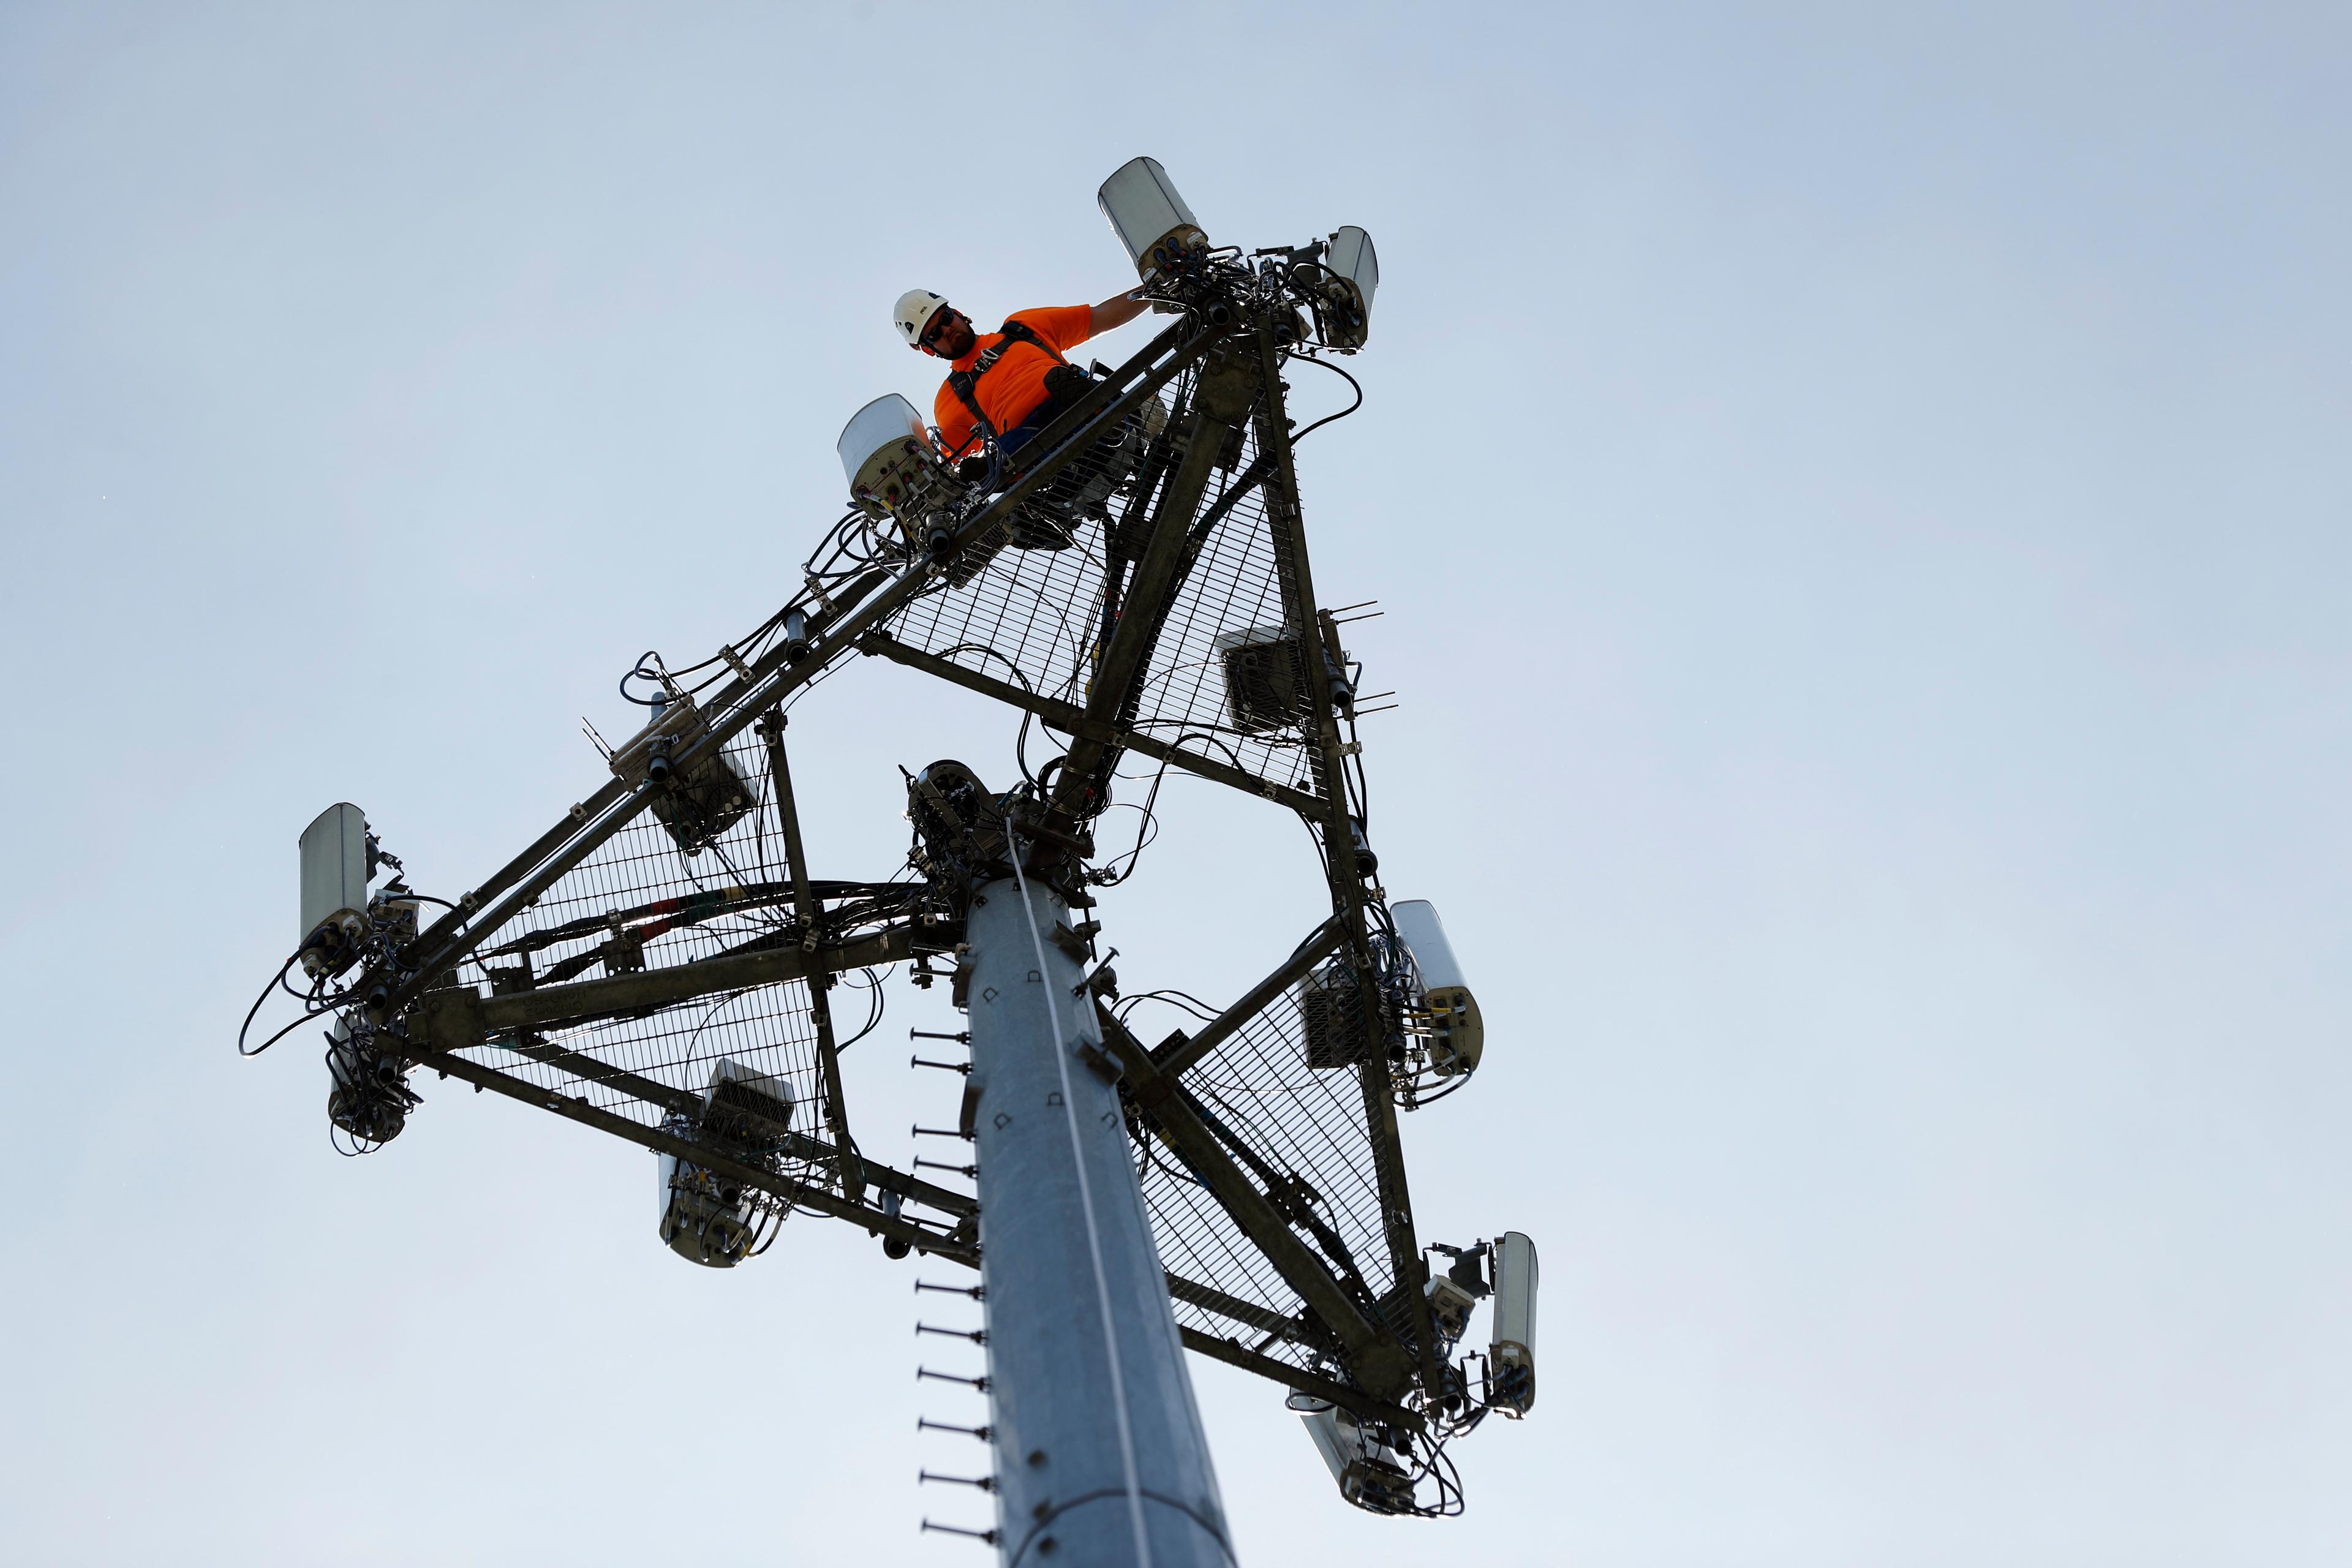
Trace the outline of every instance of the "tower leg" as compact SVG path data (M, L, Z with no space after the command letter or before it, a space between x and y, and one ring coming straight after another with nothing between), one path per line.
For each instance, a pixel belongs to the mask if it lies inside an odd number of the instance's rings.
M1002 1562L1009 1565L1087 1564L1114 1568L1227 1568L1234 1562L1212 1465L1115 1089L1089 1069L1074 1047L1101 1040L1078 963L1049 941L1056 922L1077 922L1058 894L1034 880L1003 879L978 889L968 911L970 1037L978 1100L975 1126Z

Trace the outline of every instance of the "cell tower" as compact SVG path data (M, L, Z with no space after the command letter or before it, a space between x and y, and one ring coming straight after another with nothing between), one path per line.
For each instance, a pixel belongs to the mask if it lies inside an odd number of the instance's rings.
M522 851L452 903L415 891L353 805L331 806L301 837L301 942L246 1021L282 988L302 1013L247 1053L325 1018L332 1132L352 1152L390 1142L421 1102L410 1076L425 1068L632 1142L658 1155L662 1241L695 1264L728 1268L761 1254L794 1209L864 1227L893 1259L915 1254L971 1271L915 1287L978 1302L981 1327L931 1329L985 1346L982 1376L919 1370L985 1394L984 1418L925 1426L986 1444L987 1474L931 1476L992 1495L993 1523L921 1522L992 1543L1004 1563L1215 1565L1234 1561L1183 1351L1259 1374L1284 1390L1349 1503L1381 1514L1451 1515L1463 1502L1448 1445L1491 1415L1522 1418L1535 1403L1536 1249L1523 1233L1424 1247L1415 1228L1398 1117L1460 1089L1481 1060L1481 1015L1433 908L1387 899L1367 824L1356 666L1316 595L1294 468L1295 429L1284 373L1362 349L1378 276L1364 230L1248 252L1213 245L1155 161L1136 158L1103 184L1098 200L1167 328L1013 453L992 434L951 462L904 398L884 396L853 416L839 443L853 504L810 557L802 591L745 638L686 668L646 656L632 673L650 721L607 756L609 777ZM1332 914L1222 1011L1173 991L1122 997L1092 910L1140 850L1100 857L1093 832L1130 756L1150 769L1144 820L1171 766L1230 786L1304 818L1317 839ZM912 847L898 875L869 881L817 879L807 862L785 744L789 704L859 660L902 666L1003 703L1064 749L1003 791L950 760L906 778ZM957 1154L897 1170L861 1152L844 1090L836 999L905 963L917 988L945 981L967 1027L923 1038L969 1048L941 1067L961 1082L955 1126L916 1131ZM1187 1024L1147 1044L1144 1010L1174 1005Z

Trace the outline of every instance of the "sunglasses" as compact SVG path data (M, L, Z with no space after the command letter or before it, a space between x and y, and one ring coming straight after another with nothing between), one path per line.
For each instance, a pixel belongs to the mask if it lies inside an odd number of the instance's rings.
M919 341L922 346L929 348L936 347L956 318L951 309L943 308L922 333Z

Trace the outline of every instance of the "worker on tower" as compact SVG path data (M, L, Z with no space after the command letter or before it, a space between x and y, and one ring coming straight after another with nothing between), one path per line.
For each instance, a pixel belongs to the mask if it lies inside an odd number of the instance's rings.
M984 421L1003 453L1012 454L1084 394L1092 378L1065 357L1067 352L1095 336L1124 325L1148 309L1147 301L1124 293L1098 304L1030 309L1013 313L995 333L978 334L970 320L936 292L913 289L899 298L894 315L895 326L910 347L950 362L951 368L934 401L935 423L950 460L977 450L978 426Z

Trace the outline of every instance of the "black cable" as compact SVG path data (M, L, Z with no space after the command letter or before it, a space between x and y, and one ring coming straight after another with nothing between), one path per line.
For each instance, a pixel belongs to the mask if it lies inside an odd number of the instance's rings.
M1154 777L1152 790L1143 805L1111 801L1097 816L1097 821L1113 809L1135 809L1140 814L1136 843L1124 856L1116 857L1099 870L1088 874L1087 879L1097 887L1112 887L1119 885L1132 874L1142 848L1157 839L1159 829L1158 819L1150 808L1157 793L1159 779ZM1126 871L1115 871L1111 868L1122 858L1129 862Z
M882 1020L886 1010L887 995L883 984L887 973L880 974L869 968L861 972L870 977L867 984L859 988L870 991L869 1017L865 1026L846 1040L838 1042L835 1047L836 1054L871 1034Z
M1343 783L1352 763L1353 802L1354 811L1369 837L1370 826L1368 774L1364 771L1360 739L1352 706L1347 719L1349 741L1353 749L1343 757Z
M951 659L955 654L968 651L982 654L996 659L1004 665L1023 689L1033 697L1036 695L1034 684L1015 662L993 647L984 644L968 642L956 645L932 656L944 660ZM1034 785L1037 781L1025 759L1025 741L1034 715L1024 709L1020 728L1016 734L1016 763L1024 781Z
M1311 355L1296 355L1292 362L1314 364L1339 375L1355 389L1356 400L1349 407L1318 420L1291 435L1288 443L1294 447L1310 433L1323 426L1351 415L1362 406L1364 395L1360 384L1344 369Z
M1220 725L1187 718L1138 718L1128 722L1128 727L1139 731L1158 727L1197 725L1204 726L1177 738L1178 742L1195 738L1218 743L1235 767L1247 771L1237 753L1220 737L1234 736L1255 741L1275 748L1301 748L1307 743L1297 737L1268 731L1248 731L1231 725Z
M251 1052L245 1051L244 1043L254 1018L293 965L302 955L299 949L283 963L279 972L265 984L240 1027L236 1047L240 1057L257 1056L286 1031L282 1031ZM307 1016L297 1023L307 1021Z
M297 991L287 981L293 961L289 960L271 984L284 990L286 994L309 1008L320 1000L322 989L327 983L327 977L321 976L314 979L308 992ZM270 988L266 985L265 993Z
M1154 1167L1175 1178L1207 1190L1207 1183L1179 1165L1171 1163L1161 1156L1148 1134L1143 1134L1138 1140L1143 1152L1143 1157L1139 1173L1139 1182Z
M627 689L631 679L654 680L689 695L704 692L726 680L735 670L723 653L716 653L696 663L672 671L661 664L658 649L647 649L620 680L619 690L624 700L639 706L656 707L660 700L636 697ZM739 641L739 657L758 658L762 651L761 645L779 632L790 612L802 606L804 595L796 595L786 605L769 616ZM712 672L698 681L686 683L680 679L708 668ZM803 566L804 574L813 576L814 555ZM849 519L835 524L835 536ZM864 514L852 512L851 519Z
M1160 785L1173 759L1162 758L1153 776L1151 788L1143 805L1138 808L1146 814L1147 822L1153 829L1150 838L1144 838L1142 829L1139 828L1139 844L1129 855L1130 863L1128 870L1112 880L1097 884L1104 886L1117 886L1133 874L1133 858L1139 856L1140 848L1157 837L1156 818L1151 810ZM1237 771L1250 772L1236 751L1213 730L1190 730L1179 734L1169 743L1178 747L1187 741L1201 741L1222 751ZM1139 729L1156 723L1181 723L1184 721L1137 721L1132 727ZM1115 775L1132 781L1141 778L1142 774ZM1241 735L1245 732L1234 730L1226 732Z
M1158 837L1158 823L1153 808L1171 760L1163 757L1154 775L1145 803L1136 807L1141 815L1135 845L1125 858L1129 864L1125 871L1114 871L1118 858L1106 864L1102 870L1089 875L1087 879L1102 887L1118 887L1132 875L1143 848ZM1106 812L1112 806L1107 802Z
M1469 1069L1461 1074L1447 1087L1433 1093L1423 1094L1416 1092L1415 1106L1424 1106L1437 1102L1465 1087L1475 1075L1475 1069Z
M1310 840L1315 847L1328 883L1330 879L1331 868L1330 854L1326 846L1315 822L1301 812L1297 818L1309 833Z
M263 1053L278 1041L307 1024L337 1010L333 1006L305 1014L274 1034L250 1051L244 1050L242 1043L243 1032L240 1033L239 1054L245 1057L255 1057Z
M625 700L635 705L652 708L665 705L667 700L667 689L660 699L637 698L628 689L631 679L646 679L662 682L665 672L658 667L659 654L657 649L647 649L621 679L618 684L619 694ZM647 660L656 661L654 668L647 668Z
M1115 1014L1123 1023L1135 1005L1146 1001L1154 1001L1185 1011L1204 1021L1213 1020L1222 1015L1216 1007L1189 994L1171 988L1162 988L1158 990L1130 994L1121 998Z
M1474 1427L1479 1417L1475 1417L1446 1431L1443 1436L1423 1439L1430 1446L1426 1458L1418 1460L1408 1475L1409 1483L1416 1489L1423 1479L1435 1481L1439 1500L1433 1504L1423 1505L1416 1498L1409 1511L1412 1516L1427 1518L1455 1517L1463 1511L1465 1500L1458 1468L1445 1450L1452 1439Z

